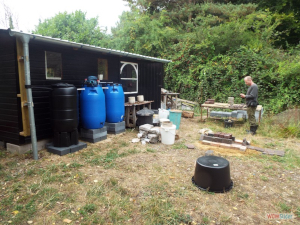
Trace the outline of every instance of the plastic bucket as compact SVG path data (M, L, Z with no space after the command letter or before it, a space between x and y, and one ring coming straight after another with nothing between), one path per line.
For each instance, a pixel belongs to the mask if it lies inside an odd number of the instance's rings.
M128 97L128 99L129 103L134 104L135 102L135 97Z
M166 126L162 125L161 128L161 142L166 145L173 145L175 141L176 127L176 125L172 124L174 125L168 126L168 125Z
M161 118L163 119L159 119L160 124L161 123L166 122L170 122L170 120L169 119Z
M144 100L144 96L142 95L138 95L137 98L138 103L139 102L143 102Z
M170 113L169 118L172 123L176 125L176 129L178 130L180 126L180 124L182 112L181 110L170 110Z
M159 109L159 119L168 119L169 113L169 111L164 109Z

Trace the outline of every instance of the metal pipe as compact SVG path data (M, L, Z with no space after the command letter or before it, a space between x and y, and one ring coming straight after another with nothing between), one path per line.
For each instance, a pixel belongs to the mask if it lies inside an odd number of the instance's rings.
M36 131L34 113L33 106L34 108L33 102L31 85L30 70L29 50L29 46L30 36L25 34L19 36L23 44L24 58L25 78L25 84L27 96L27 104L29 116L30 126L33 155L35 160L38 160L37 139L36 136Z

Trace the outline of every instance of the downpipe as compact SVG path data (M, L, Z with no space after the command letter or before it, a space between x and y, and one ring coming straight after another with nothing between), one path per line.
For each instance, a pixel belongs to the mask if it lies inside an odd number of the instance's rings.
M31 138L32 147L34 160L38 160L37 140L36 133L35 119L34 115L34 111L33 107L34 107L33 101L31 84L30 71L29 49L29 46L30 36L26 34L15 34L14 32L10 32L10 33L13 37L13 35L19 36L23 44L24 58L25 79L25 85L27 97L27 105L28 109L30 126Z

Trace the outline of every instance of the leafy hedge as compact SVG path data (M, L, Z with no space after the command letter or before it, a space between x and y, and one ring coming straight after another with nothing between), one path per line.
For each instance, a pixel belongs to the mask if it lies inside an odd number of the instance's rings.
M299 49L295 48L289 51L275 49L272 45L277 39L279 34L276 28L280 23L280 21L274 22L274 17L268 12L258 11L256 12L250 11L242 17L232 17L228 19L221 24L216 24L213 26L198 26L193 34L187 34L181 37L181 41L169 48L167 53L162 57L168 57L173 61L166 66L165 84L167 89L181 93L181 98L184 98L202 103L209 98L213 98L220 102L226 102L229 96L235 97L235 102L240 103L244 101L238 95L246 92L247 88L244 83L243 78L248 75L253 77L254 82L258 84L259 88L259 103L263 105L269 112L277 113L287 108L299 105L300 99L300 62ZM202 17L202 22L207 24L207 19L212 20L211 13L208 16ZM211 5L212 7L205 5L205 10L216 10L216 5ZM222 15L222 6L218 4L219 10Z

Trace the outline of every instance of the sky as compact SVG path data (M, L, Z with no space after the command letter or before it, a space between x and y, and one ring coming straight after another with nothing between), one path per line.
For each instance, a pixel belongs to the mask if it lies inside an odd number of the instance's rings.
M129 11L129 6L128 8L127 3L121 0L84 0L80 1L74 0L73 1L67 0L52 0L48 1L42 0L0 0L0 16L2 16L1 20L3 20L4 11L2 2L9 7L15 18L18 22L18 30L22 30L24 32L30 32L35 29L35 27L38 23L40 18L43 22L45 18L46 19L53 17L60 12L64 12L66 11L69 13L79 10L86 12L86 17L89 19L98 16L99 21L99 25L101 29L108 28L108 33L110 33L110 28L115 26L119 20L119 16L121 15L123 11Z

